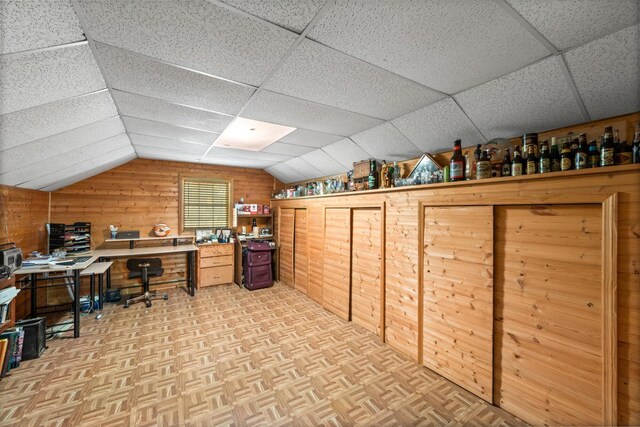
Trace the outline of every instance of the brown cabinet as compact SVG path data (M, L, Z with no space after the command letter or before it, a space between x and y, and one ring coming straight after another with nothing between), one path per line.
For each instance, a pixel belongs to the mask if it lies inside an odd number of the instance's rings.
M233 283L234 263L234 243L225 243L221 244L203 245L199 247L197 265L198 274L197 275L197 288L216 285Z

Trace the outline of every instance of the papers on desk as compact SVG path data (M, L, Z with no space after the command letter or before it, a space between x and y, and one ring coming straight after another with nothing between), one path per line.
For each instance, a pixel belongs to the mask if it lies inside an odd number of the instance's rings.
M0 305L9 304L17 295L20 291L20 290L13 286L0 290Z
M47 256L31 257L30 257L23 260L22 267L38 266L48 265L50 262L55 260L55 258L51 256L45 255Z

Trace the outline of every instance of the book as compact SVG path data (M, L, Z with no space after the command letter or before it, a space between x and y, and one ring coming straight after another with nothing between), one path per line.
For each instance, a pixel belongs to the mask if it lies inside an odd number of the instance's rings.
M5 347L4 355L4 359L2 367L2 371L0 373L0 377L5 377L10 373L11 367L11 361L13 354L13 347L15 344L15 336L12 334L5 333L0 334L0 339L7 339L7 344Z
M4 371L4 364L6 356L8 344L8 340L6 339L0 339L0 376L3 376L1 375Z
M0 305L0 324L5 323L7 316L8 310L8 306L7 304L4 304Z
M16 336L16 343L14 347L13 358L11 368L14 369L19 367L21 363L25 332L23 327L15 327L6 331L9 332L15 332Z

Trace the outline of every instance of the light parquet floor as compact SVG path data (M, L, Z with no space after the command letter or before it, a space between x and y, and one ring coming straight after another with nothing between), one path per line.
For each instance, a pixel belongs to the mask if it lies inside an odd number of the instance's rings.
M10 376L0 381L0 425L41 426L83 425L90 426L158 425L162 426L285 425L377 426L416 425L523 425L521 421L402 356L363 328L338 318L293 289L277 284L272 288L251 292L230 285L205 288L193 299L181 290L171 291L169 301L156 301L150 310L140 303L127 309L114 305L106 305L103 319L83 318L81 337L77 339L53 339L40 359L25 362Z

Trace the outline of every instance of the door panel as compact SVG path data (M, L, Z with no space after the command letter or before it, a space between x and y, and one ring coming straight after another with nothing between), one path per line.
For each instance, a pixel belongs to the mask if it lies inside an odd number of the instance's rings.
M423 365L438 373L488 401L492 401L493 371L492 343L493 333L492 307L493 301L493 206L464 206L460 207L425 207L424 216L423 319Z
M325 245L324 270L323 307L344 319L349 320L350 288L350 267L351 241L350 223L351 217L349 208L326 208L325 213L325 230L324 237Z
M352 242L351 293L351 320L381 337L382 329L381 306L382 302L381 293L382 282L381 277L381 209L353 209L352 214Z
M294 287L294 236L295 210L290 208L282 208L280 211L279 237L280 255L280 282L288 286Z
M312 225L308 227L309 251L309 258L308 296L317 303L322 304L323 287L324 239L323 210L320 206L314 205L307 208L308 224Z
M307 219L307 209L296 209L295 213L294 248L294 276L295 288L307 295L308 279L308 242Z

